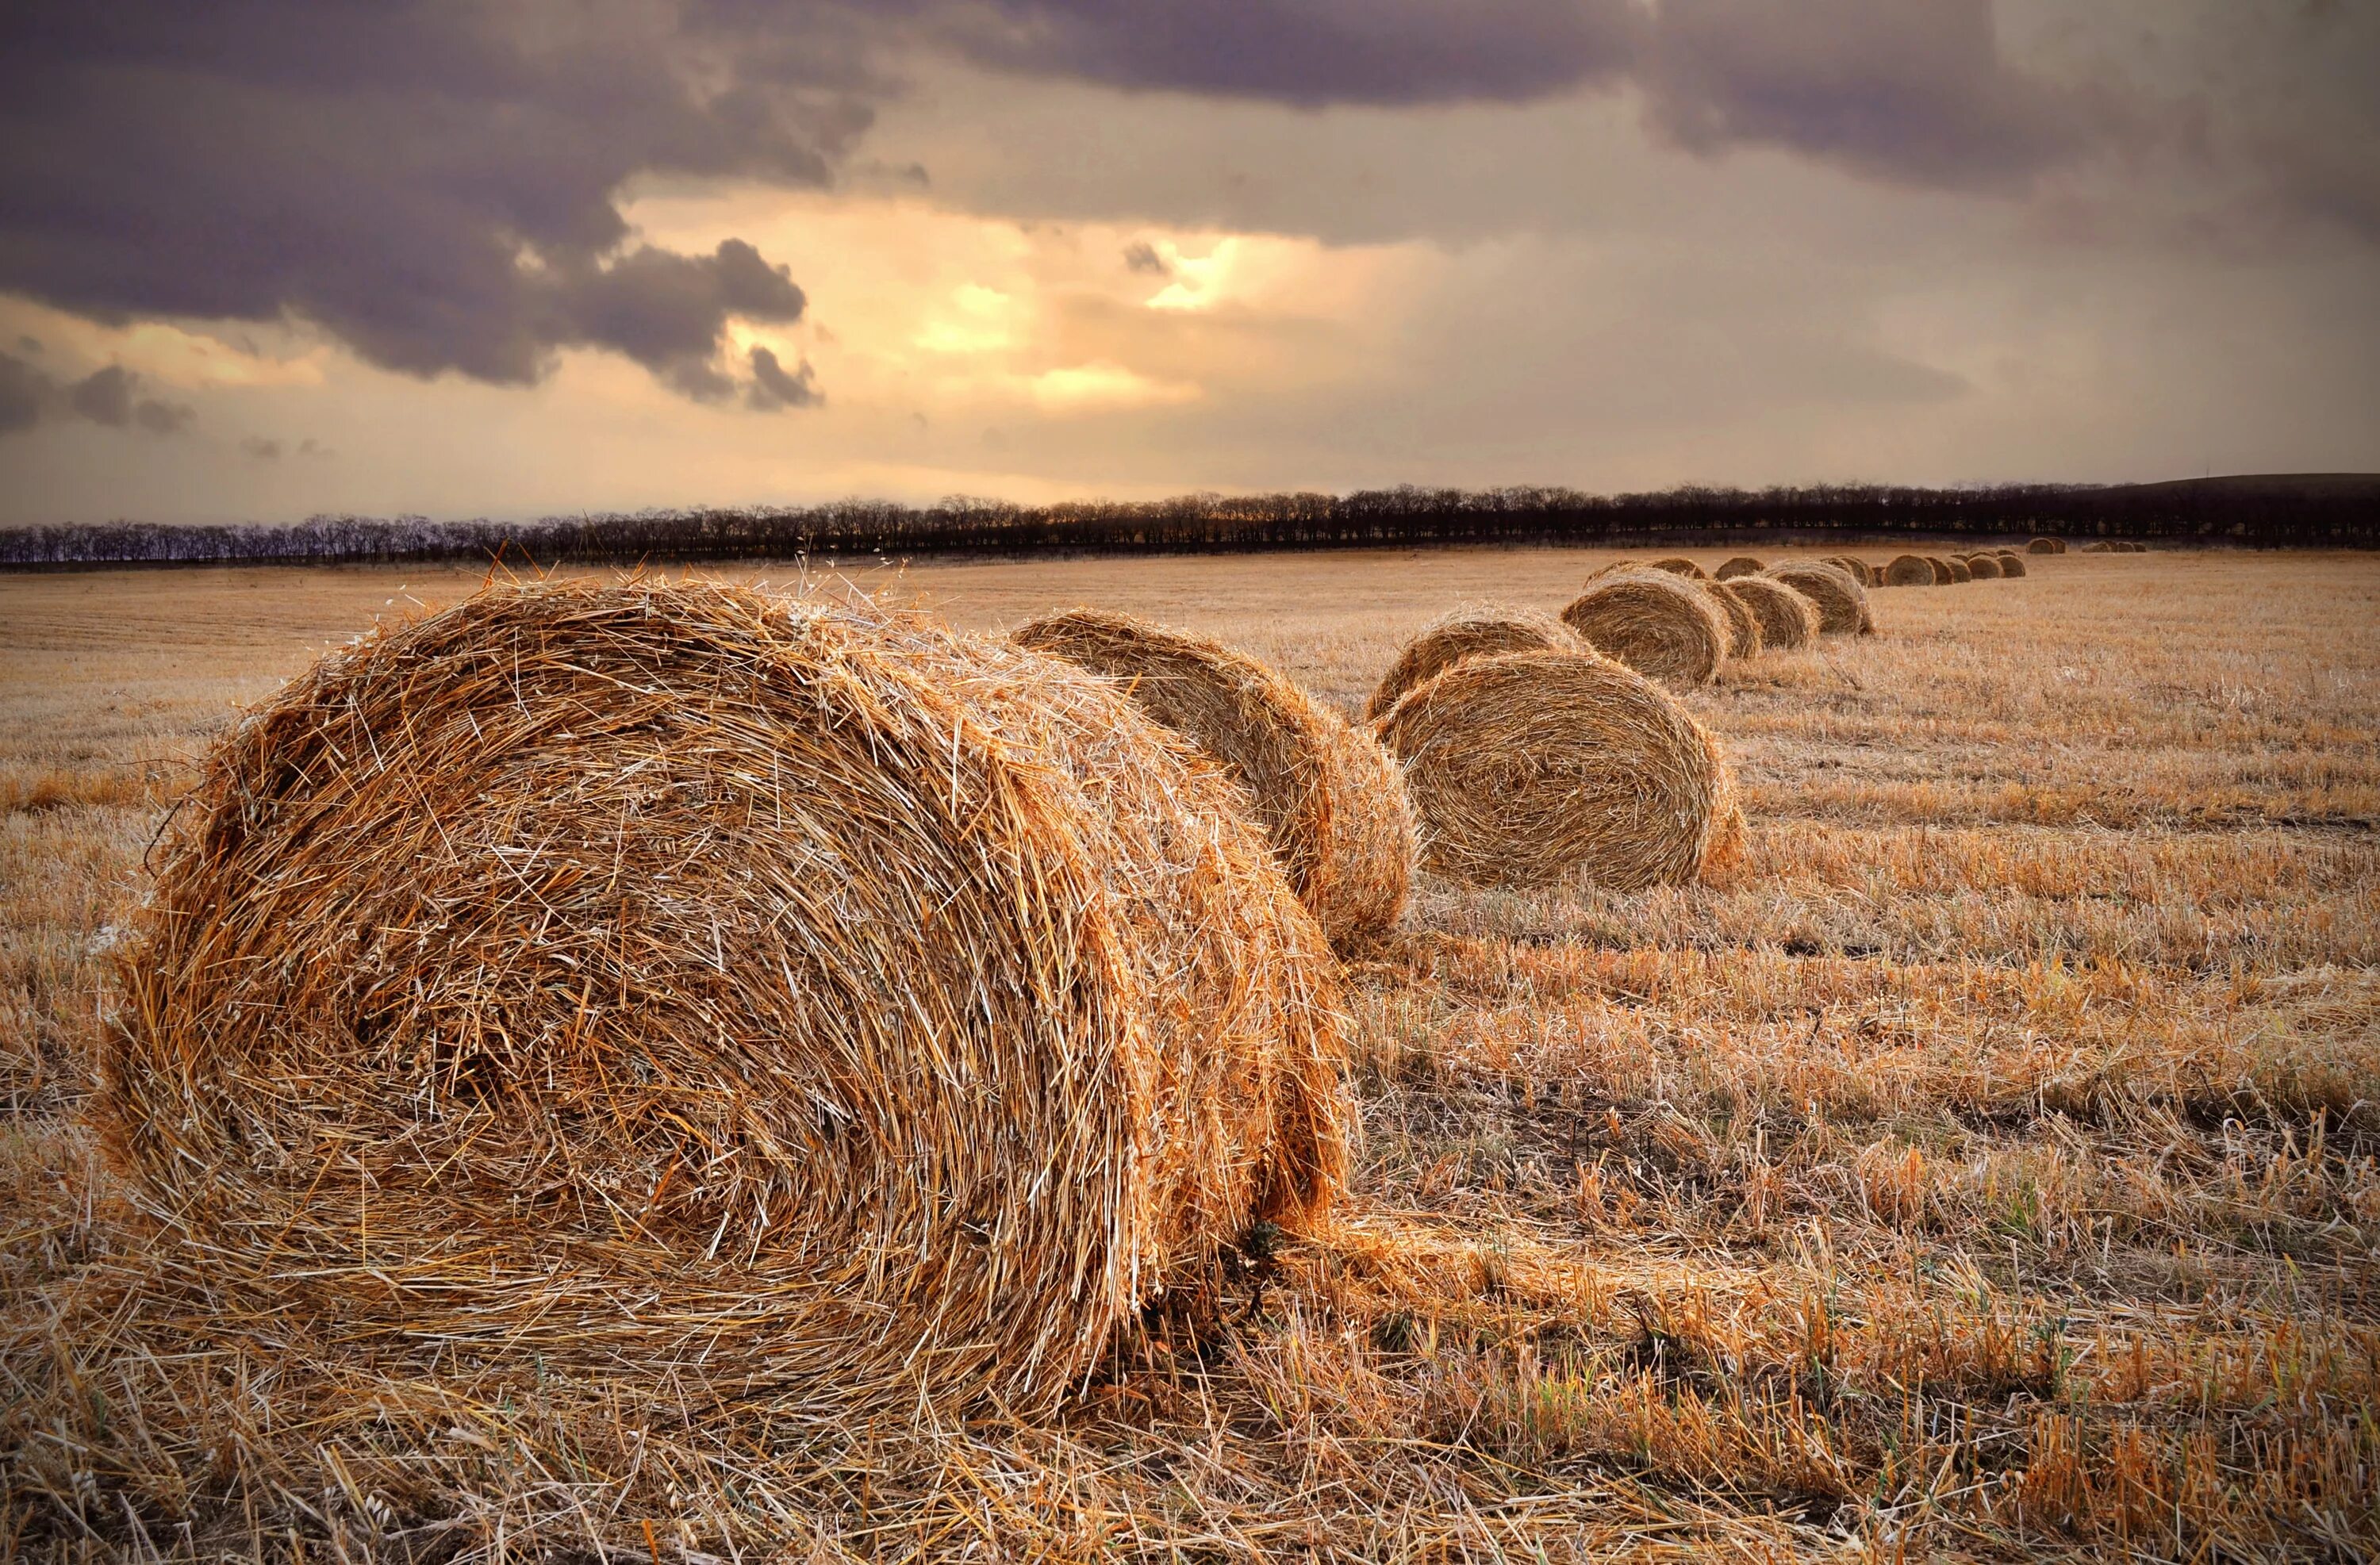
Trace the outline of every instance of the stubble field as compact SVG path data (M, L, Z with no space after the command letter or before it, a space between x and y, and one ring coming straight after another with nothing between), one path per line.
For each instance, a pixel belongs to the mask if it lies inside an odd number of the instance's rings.
M1745 857L1709 884L1656 892L1485 892L1424 880L1397 945L1353 972L1364 1150L1330 1230L1252 1262L1208 1308L1161 1315L1059 1424L751 1434L557 1389L420 1420L358 1377L298 1439L261 1437L255 1380L310 1362L306 1323L209 1322L187 1305L202 1279L132 1237L79 1114L105 1009L108 932L140 894L141 852L200 751L237 711L380 614L454 601L479 573L249 570L0 577L0 1555L443 1559L462 1556L1560 1559L1597 1554L2369 1559L2380 1540L2380 562L2358 555L2046 557L2025 579L1876 592L1877 636L1739 663L1687 700L1732 754L1750 825ZM1607 554L1550 550L943 565L851 576L984 628L1084 601L1146 614L1240 645L1351 712L1413 629L1462 601L1559 608ZM792 584L785 567L712 573Z

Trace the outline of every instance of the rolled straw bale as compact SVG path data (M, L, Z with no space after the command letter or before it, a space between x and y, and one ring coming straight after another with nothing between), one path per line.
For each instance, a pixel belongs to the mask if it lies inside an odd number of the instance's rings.
M1651 568L1699 581L1706 581L1711 579L1707 572L1692 559L1681 556L1660 558L1648 563Z
M2063 540L2046 537L2034 537L2028 541L2025 552L2032 554L2059 554L2067 552L2067 547Z
M2088 553L2107 553L2115 552L2113 546L2106 540L2095 540L2082 546L2078 552Z
M1751 607L1734 592L1731 584L1712 579L1702 584L1722 612L1729 627L1728 657L1731 660L1742 660L1756 656L1763 648L1760 623Z
M2022 555L2011 551L2001 551L1994 556L2004 577L2021 577L2028 573Z
M1765 568L1763 563L1754 557L1740 555L1730 558L1720 565L1714 574L1714 578L1722 581L1756 575Z
M1864 563L1853 557L1846 556L1823 556L1823 563L1835 564L1864 587L1874 585L1869 576L1868 568Z
M1218 643L1124 615L1084 608L1037 620L1014 633L1016 644L1123 683L1126 693L1153 721L1190 740L1244 787L1293 888L1336 947L1350 951L1393 929L1404 907L1415 852L1412 811L1392 761L1372 736L1312 701L1293 683L1259 661Z
M1845 572L1821 562L1793 562L1772 567L1767 576L1809 598L1819 610L1821 634L1872 634L1875 626L1866 590Z
M1730 637L1724 611L1699 584L1655 570L1645 569L1601 578L1562 611L1561 620L1596 649L1650 677L1685 687L1709 683L1725 657Z
M1740 815L1730 823L1731 789L1717 746L1676 700L1650 681L1608 659L1539 650L1464 661L1407 693L1378 726L1381 738L1400 758L1425 827L1426 862L1436 871L1479 884L1536 885L1571 874L1622 891L1690 880L1741 831Z
M1570 627L1555 616L1536 611L1476 604L1457 609L1426 625L1402 651L1367 702L1363 715L1366 722L1378 722L1405 692L1466 658L1529 650L1592 650Z
M1904 553L1895 557L1887 569L1887 579L1892 585L1935 585L1938 577L1931 562L1925 557L1912 553Z
M1974 553L1962 557L1961 562L1968 568L1974 580L1997 579L2002 575L1998 560L1988 553Z
M1935 557L1937 563L1942 569L1949 582L1954 584L1970 582L1973 578L1972 573L1962 562L1954 556Z
M792 1388L821 1407L906 1417L925 1403L1044 1408L1084 1376L1154 1293L1201 1276L1255 1219L1299 1222L1324 1204L1344 1164L1336 968L1225 777L1101 682L1059 661L873 608L822 608L723 587L636 582L501 588L333 653L228 734L159 843L155 892L121 959L127 1001L103 1062L105 1145L166 1245L187 1243L249 1318L296 1315L375 1363L431 1355L459 1400L513 1394L535 1374L721 1401Z
M1821 617L1818 606L1806 595L1783 583L1766 576L1753 576L1727 582L1728 589L1758 618L1764 649L1789 650L1806 647L1818 636Z

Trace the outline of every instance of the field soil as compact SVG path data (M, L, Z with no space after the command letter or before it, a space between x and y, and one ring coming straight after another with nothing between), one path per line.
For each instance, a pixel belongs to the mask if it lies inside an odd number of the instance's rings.
M0 1557L363 1559L1570 1559L1601 1557L2373 1559L2380 1550L2380 558L2171 552L2030 558L2025 578L1874 592L1877 634L1736 663L1686 700L1734 758L1750 829L1742 862L1682 890L1489 892L1424 880L1400 938L1352 972L1364 1141L1352 1186L1326 1231L1252 1254L1220 1295L1161 1312L1056 1424L773 1430L529 1377L516 1400L420 1411L368 1377L344 1382L302 1430L272 1426L271 1377L310 1374L305 1326L210 1316L201 1265L154 1253L80 1117L110 1005L109 949L142 891L142 852L212 740L330 645L477 588L482 572L322 568L0 576ZM1560 549L917 565L802 579L782 564L701 573L808 590L888 593L989 630L1082 603L1141 613L1243 647L1352 714L1414 629L1466 601L1559 608L1609 554Z

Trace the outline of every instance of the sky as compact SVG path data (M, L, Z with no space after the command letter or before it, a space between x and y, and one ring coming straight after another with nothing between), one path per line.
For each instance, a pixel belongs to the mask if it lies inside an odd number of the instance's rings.
M1688 483L2126 481L2225 472L2380 470L2380 0L686 0L18 1L0 19L0 522L288 520L322 512L458 516L970 494L1026 500L1382 485L1547 483L1609 492Z

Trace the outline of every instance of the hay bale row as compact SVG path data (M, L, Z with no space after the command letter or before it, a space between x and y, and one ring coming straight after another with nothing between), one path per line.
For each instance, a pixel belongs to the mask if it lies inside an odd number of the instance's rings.
M1243 787L1295 892L1339 951L1353 952L1393 929L1403 910L1415 852L1414 820L1392 763L1371 736L1311 701L1294 684L1258 661L1224 646L1124 615L1081 608L1035 621L1014 633L1016 644L1120 682L1125 694L1159 724L1188 739Z
M331 655L219 744L157 847L155 892L126 950L99 1112L110 1154L166 1244L188 1244L245 1314L305 1311L346 1352L434 1357L441 1375L495 1394L528 1369L684 1394L691 1365L706 1397L800 1386L822 1407L907 1417L927 1404L1042 1409L1083 1377L1153 1295L1207 1273L1254 1220L1306 1221L1344 1168L1343 1017L1330 956L1232 782L1116 688L1060 661L894 613L797 604L735 588L639 583L500 588Z
M2068 552L2068 547L2064 540L2047 537L2034 537L2029 540L2026 546L2026 552L2034 554L2061 554Z

